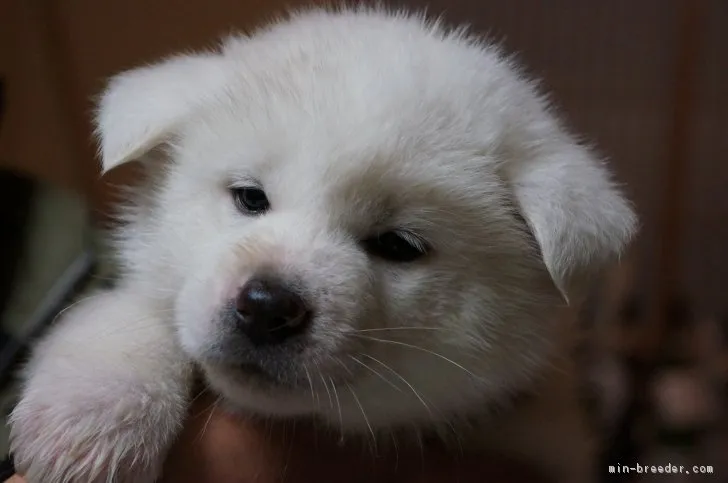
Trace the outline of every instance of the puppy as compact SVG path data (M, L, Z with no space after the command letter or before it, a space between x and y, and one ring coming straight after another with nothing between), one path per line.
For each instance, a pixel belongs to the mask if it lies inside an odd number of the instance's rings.
M22 398L12 414L12 448L18 468L33 483L110 481L144 483L157 479L166 452L183 422L196 369L229 406L252 414L278 418L310 417L343 433L377 438L407 428L442 434L452 432L468 447L489 447L531 459L562 481L588 482L588 447L577 416L571 411L573 388L563 356L567 306L578 302L587 283L620 254L635 229L635 216L603 165L563 127L532 83L493 47L461 30L450 30L417 16L372 9L301 12L248 36L229 38L218 51L176 57L114 77L101 99L97 120L104 171L139 159L150 174L123 210L125 223L118 233L118 253L124 269L119 285L75 304L38 346L25 372ZM510 409L512 396L526 391L535 395L526 405Z

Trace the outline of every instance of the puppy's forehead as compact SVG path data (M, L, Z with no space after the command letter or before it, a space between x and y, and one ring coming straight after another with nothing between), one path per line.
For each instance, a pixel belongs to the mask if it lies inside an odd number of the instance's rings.
M205 96L209 101L202 122L214 132L229 139L237 136L241 143L253 138L263 144L289 150L306 148L350 151L361 154L375 147L382 151L435 148L441 150L451 146L458 149L485 148L498 137L503 127L502 114L507 96L502 91L509 83L509 70L492 49L463 40L461 36L426 27L416 18L404 20L379 16L350 18L345 15L327 17L325 23L311 14L274 27L251 38L233 39L224 46L220 61L228 73L228 81L222 91Z
M401 99L397 106L373 104L369 110L347 109L349 96L355 105L361 93L356 90L338 93L340 104L326 108L319 106L314 114L307 112L305 105L273 98L265 108L247 105L241 100L224 110L211 109L204 120L191 125L183 141L195 147L196 156L215 168L220 177L230 179L254 179L279 198L320 200L330 206L357 206L373 210L375 204L379 211L395 207L420 206L437 204L448 198L465 198L469 191L486 189L495 177L496 163L493 153L498 146L475 133L446 103L428 109L418 98Z
M220 59L229 71L229 81L224 91L208 97L211 101L187 127L182 137L186 153L195 153L222 176L255 177L280 198L325 200L331 206L346 206L352 215L352 206L372 212L394 206L436 204L446 197L466 199L469 192L491 189L494 153L497 149L503 128L503 97L497 87L508 83L502 79L507 72L492 51L434 33L412 19L410 28L392 28L390 19L372 18L370 23L339 18L326 23L299 21L274 28L251 39L229 41Z
M377 228L409 227L418 232L444 222L442 217L471 218L480 218L490 211L487 200L499 201L503 194L502 186L494 172L487 167L477 170L467 169L467 164L454 159L452 166L422 161L416 164L397 158L388 160L380 160L340 169L334 169L320 175L321 188L318 199L322 210L327 211L336 225L345 225L351 230L365 232Z

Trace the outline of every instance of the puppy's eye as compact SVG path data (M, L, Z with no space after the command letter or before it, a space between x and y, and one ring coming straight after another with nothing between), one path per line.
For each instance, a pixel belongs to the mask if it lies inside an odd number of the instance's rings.
M233 187L231 190L236 205L241 212L252 214L261 214L265 212L270 208L270 204L264 191L260 188L248 187Z
M389 261L396 262L411 262L425 255L426 253L426 247L422 241L409 234L389 231L367 239L363 241L363 245L366 251L370 254Z

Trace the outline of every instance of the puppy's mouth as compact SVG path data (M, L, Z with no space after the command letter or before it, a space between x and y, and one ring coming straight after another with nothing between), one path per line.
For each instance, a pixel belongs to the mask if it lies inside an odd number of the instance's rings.
M247 361L233 362L227 361L223 363L212 363L216 370L222 372L229 378L240 384L261 389L281 389L292 390L302 386L296 376L296 372L289 369L283 370L279 367L269 367L259 363Z
M278 379L273 376L267 372L260 366L256 364L252 363L243 363L238 366L239 370L245 375L253 377L266 379L274 381Z
M210 370L231 383L238 386L263 391L267 393L290 393L307 392L311 390L311 385L316 384L321 380L325 380L330 384L342 384L351 383L360 373L359 367L345 364L341 357L332 356L328 363L306 358L301 358L301 354L284 354L278 353L272 354L250 353L246 352L223 356L219 354L199 360L203 367ZM342 362L333 363L334 360Z
M212 360L206 360L203 364L236 384L247 387L269 391L278 391L291 392L308 390L310 385L309 380L311 374L318 373L319 369L294 360L287 357L278 358L274 357L263 358L247 357L242 359Z
M272 374L259 365L252 363L242 363L235 368L241 373L241 377L252 379L264 383L272 385L282 385L282 378L278 375Z
M335 349L318 346L315 341L307 337L296 337L279 344L254 344L247 335L237 330L228 313L223 312L220 319L224 322L219 339L196 356L199 363L232 382L243 386L275 390L300 391L310 391L311 379L325 378L329 381L347 382L357 372L357 368L346 363L351 347L339 347Z

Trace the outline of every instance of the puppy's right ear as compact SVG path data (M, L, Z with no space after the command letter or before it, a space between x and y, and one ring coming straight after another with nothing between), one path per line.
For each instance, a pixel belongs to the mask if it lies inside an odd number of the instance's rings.
M100 156L104 173L124 163L141 158L151 150L169 140L175 129L198 106L224 86L225 78L224 61L218 54L173 57L156 65L139 68L120 74L112 79L100 99L95 119L97 136L100 143Z

